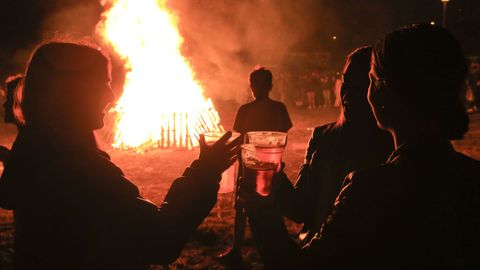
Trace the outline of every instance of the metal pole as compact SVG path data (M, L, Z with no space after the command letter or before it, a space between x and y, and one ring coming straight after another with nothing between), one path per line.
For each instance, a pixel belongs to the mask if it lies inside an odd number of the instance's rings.
M443 6L443 12L442 25L445 29L446 28L447 14L447 9L448 1L442 0Z

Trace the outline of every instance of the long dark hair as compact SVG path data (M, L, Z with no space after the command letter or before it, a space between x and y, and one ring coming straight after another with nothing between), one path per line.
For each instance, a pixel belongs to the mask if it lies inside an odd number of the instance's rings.
M439 134L448 140L461 139L468 130L469 119L461 99L464 87L467 70L466 60L462 50L456 38L446 30L438 26L421 24L400 29L388 34L374 46L372 61L372 67L377 76L384 81L388 89L396 93L415 115L420 116L434 124Z

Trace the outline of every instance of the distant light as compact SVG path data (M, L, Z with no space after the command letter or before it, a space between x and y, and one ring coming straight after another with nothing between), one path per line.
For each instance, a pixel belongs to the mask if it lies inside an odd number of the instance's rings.
M442 2L447 3L451 0L441 0Z
M430 23L431 25L435 25L436 24L435 21L431 21Z
M334 41L335 40L337 39L337 36L334 36L332 37Z

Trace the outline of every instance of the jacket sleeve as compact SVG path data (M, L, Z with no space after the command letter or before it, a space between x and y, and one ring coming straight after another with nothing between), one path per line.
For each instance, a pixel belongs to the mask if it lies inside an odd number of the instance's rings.
M282 173L275 175L273 190L275 195L275 202L283 215L297 223L304 223L312 211L313 204L311 198L311 192L309 174L310 169L308 164L302 164L299 175L295 185L292 184L286 175Z
M316 204L316 199L313 193L316 192L312 184L312 172L311 162L313 158L313 155L318 148L318 143L320 139L323 129L320 127L315 129L310 138L305 156L305 162L301 167L296 181L293 187L286 175L279 177L287 180L278 181L282 183L277 190L276 195L278 198L277 202L283 215L298 223L304 223L315 212L314 208Z
M355 238L362 233L357 231L363 226L355 222L360 222L362 215L358 213L355 204L350 201L355 198L355 186L350 175L345 184L335 203L334 209L321 230L310 242L302 248L289 238L286 232L282 231L280 226L275 225L274 211L269 211L266 201L256 203L248 208L251 226L253 235L259 242L259 249L267 269L321 269L330 269L339 265L345 260L346 251L355 243Z
M139 196L126 196L105 202L105 209L101 210L101 206L97 206L96 213L103 213L104 222L111 223L111 227L101 237L103 245L98 246L96 254L113 253L117 256L129 256L132 260L142 264L168 264L174 261L180 254L188 238L209 213L215 204L219 187L220 175L213 175L203 166L201 161L195 161L190 167L185 170L184 175L173 182L162 204L158 207Z
M342 189L336 199L332 210L323 225L320 231L314 236L310 242L303 247L299 257L299 264L306 268L321 268L329 269L337 267L338 268L347 269L352 267L352 263L344 258L350 254L358 254L365 251L368 247L363 245L368 242L367 237L375 227L374 221L368 218L372 216L370 210L375 207L371 204L375 201L370 199L367 195L368 185L363 185L366 179L362 176L356 174L356 172L352 172L346 178Z

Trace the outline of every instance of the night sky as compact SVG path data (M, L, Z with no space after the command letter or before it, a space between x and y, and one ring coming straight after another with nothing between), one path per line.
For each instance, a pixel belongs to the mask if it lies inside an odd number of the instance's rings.
M335 69L339 66L347 53L357 47L373 43L384 34L394 29L408 24L433 21L440 25L442 21L442 4L440 0L298 0L294 1L268 0L170 0L169 5L179 14L181 31L185 38L184 51L190 57L194 67L198 66L199 74L217 72L237 61L244 63L245 71L257 62L270 62L282 55L292 52L330 52L333 56ZM0 22L2 42L0 44L0 80L15 72L21 72L32 48L43 39L65 34L74 37L82 37L92 33L102 11L102 7L97 0L2 0ZM451 0L448 7L447 28L453 32L461 42L467 55L480 55L480 0ZM292 38L286 41L286 36Z

